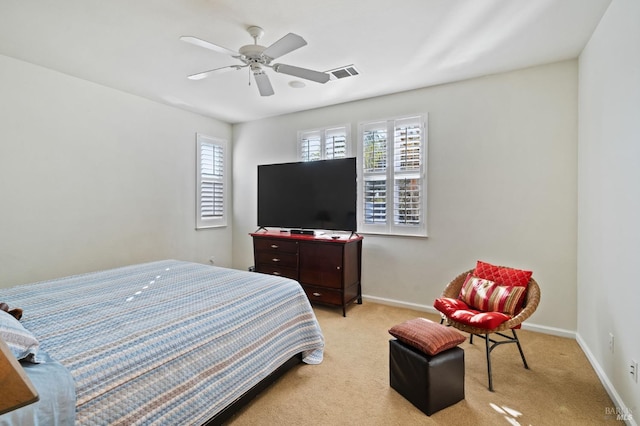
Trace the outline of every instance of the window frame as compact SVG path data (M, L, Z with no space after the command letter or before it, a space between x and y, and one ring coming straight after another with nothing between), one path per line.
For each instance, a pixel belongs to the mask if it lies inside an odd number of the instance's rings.
M336 158L344 158L351 157L352 148L351 135L351 126L348 124L338 124L340 125L328 126L314 129L302 130L297 132L297 157L299 161L314 161L331 159ZM345 145L345 152L343 157L336 157L334 156L330 158L327 157L327 134L340 129L344 129ZM309 135L311 134L317 134L320 141L320 146L319 148L320 154L319 158L311 159L304 157L303 141L305 135Z
M196 135L196 229L203 229L223 227L227 227L227 221L229 205L228 198L229 189L228 180L229 173L228 148L228 142L224 139L212 137L198 133ZM222 184L222 212L220 216L204 217L202 211L203 185L205 183ZM222 176L209 175L203 174L202 159L204 144L220 148L222 151ZM216 201L214 200L214 206Z
M428 127L428 113L420 113L393 117L383 119L363 121L358 123L357 157L359 182L358 183L358 206L357 211L358 219L357 224L358 232L370 234L427 237L427 195ZM420 121L421 138L420 143L420 164L418 170L409 173L396 170L394 162L395 158L395 130L397 122L416 120ZM405 224L395 223L394 193L396 179L402 176L416 175L420 185L421 191L419 203L419 224ZM377 127L386 129L386 162L384 171L365 172L364 141L364 135L367 127L372 128ZM376 223L365 223L365 184L374 180L367 178L377 176L379 181L384 181L385 195L384 194L385 212L384 222Z

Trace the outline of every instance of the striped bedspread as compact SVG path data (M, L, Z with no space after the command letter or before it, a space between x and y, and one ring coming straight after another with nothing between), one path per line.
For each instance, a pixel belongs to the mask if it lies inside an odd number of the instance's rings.
M69 370L75 380L77 423L89 425L122 424L201 424L231 403L290 357L301 352L305 363L316 364L322 362L324 342L319 326L301 287L294 281L279 277L171 260L137 265L16 287L3 290L4 301L24 309L23 325L39 339L42 348Z

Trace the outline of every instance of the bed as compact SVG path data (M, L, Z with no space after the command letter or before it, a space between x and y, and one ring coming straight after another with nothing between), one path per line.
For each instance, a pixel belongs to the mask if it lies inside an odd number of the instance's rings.
M238 405L266 386L267 381L295 363L319 364L323 359L324 340L318 323L303 290L296 281L280 277L173 260L165 260L14 287L0 290L0 300L25 311L20 324L38 340L38 346L21 362L40 394L39 402L0 416L0 425L47 424L53 419L59 424L102 425L107 424L218 424L229 417Z

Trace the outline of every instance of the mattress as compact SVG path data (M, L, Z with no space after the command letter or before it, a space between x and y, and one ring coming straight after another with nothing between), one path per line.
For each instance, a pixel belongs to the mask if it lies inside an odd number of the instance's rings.
M40 341L40 349L69 371L75 386L76 423L90 425L119 424L201 424L223 409L295 354L302 353L303 363L316 364L322 362L324 338L307 298L298 282L285 278L173 260L165 260L58 279L0 290L0 300L24 309L22 324Z

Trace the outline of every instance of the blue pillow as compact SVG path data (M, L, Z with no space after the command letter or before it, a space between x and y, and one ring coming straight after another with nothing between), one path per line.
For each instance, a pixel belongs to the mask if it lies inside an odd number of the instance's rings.
M8 346L15 357L19 360L23 360L36 363L38 362L36 358L39 350L39 343L33 334L22 326L20 322L11 315L4 311L0 310L0 337Z

